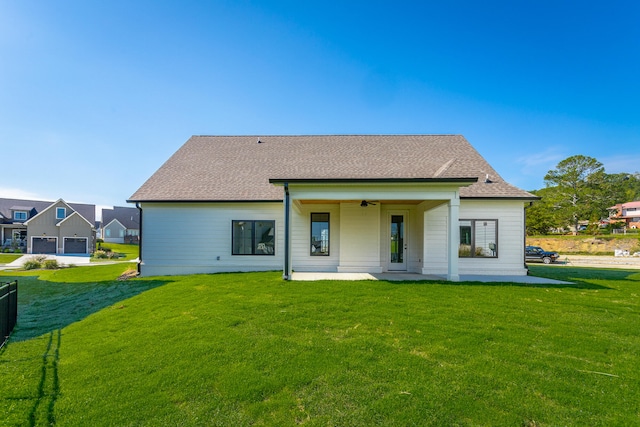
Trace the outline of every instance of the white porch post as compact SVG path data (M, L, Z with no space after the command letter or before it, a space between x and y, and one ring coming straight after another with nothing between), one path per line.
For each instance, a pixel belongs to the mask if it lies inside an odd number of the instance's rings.
M290 234L291 230L290 222L291 214L291 202L288 184L285 181L284 186L285 197L284 204L284 254L283 277L284 280L291 280L292 273L291 262L291 256L290 252L291 246L290 242L291 238Z
M449 229L448 234L448 265L447 280L456 282L460 281L459 270L459 259L458 252L460 239L459 234L460 231L459 226L459 213L460 201L459 196L456 192L455 198L451 199L448 204Z

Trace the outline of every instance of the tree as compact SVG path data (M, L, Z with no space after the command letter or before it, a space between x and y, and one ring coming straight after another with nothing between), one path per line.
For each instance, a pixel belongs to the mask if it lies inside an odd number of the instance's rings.
M603 165L594 158L582 155L575 155L561 161L554 170L548 171L544 178L547 187L556 187L556 191L551 196L551 204L557 211L561 219L567 224L573 225L574 230L578 230L580 218L589 218L602 210L603 201L602 192L606 174Z
M531 191L532 194L541 197L541 200L534 202L526 211L526 230L528 235L547 234L554 230L561 229L563 225L557 216L557 211L553 207L551 200L554 199L553 195L556 190L555 186L543 189Z

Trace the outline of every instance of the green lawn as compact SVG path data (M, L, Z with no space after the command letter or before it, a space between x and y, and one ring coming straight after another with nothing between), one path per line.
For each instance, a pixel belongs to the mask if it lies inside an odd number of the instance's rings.
M11 341L0 353L0 389L1 425L118 426L256 426L363 426L587 426L640 425L640 305L640 271L533 266L532 273L575 282L563 286L432 282L283 282L279 272L146 278L119 282L113 280L129 265L118 264L39 272L40 278L20 275L20 319Z
M137 258L139 254L139 245L129 244L105 243L99 243L95 246L97 250L104 250L108 249L115 253L118 253L124 256L116 259L121 261L126 260L132 260ZM108 261L113 261L108 259L95 259L95 258L91 260L95 262Z
M0 253L0 265L3 265L8 264L19 258L25 254L2 253Z

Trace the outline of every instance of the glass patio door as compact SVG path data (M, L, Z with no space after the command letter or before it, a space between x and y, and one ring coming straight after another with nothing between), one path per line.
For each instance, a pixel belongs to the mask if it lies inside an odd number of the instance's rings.
M406 260L406 248L407 250L405 239L405 215L399 214L393 214L390 218L390 252L388 268L389 271L407 271Z

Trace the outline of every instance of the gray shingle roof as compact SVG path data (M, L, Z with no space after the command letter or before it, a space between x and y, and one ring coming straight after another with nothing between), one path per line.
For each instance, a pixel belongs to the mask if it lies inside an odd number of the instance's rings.
M139 209L135 208L114 206L113 209L102 209L102 224L105 226L109 224L113 219L117 219L126 229L139 229L140 219Z
M536 199L536 197L505 182L500 176L468 142L462 135L315 135L311 136L193 136L171 157L130 197L129 201L261 201L284 199L282 188L273 185L268 180L319 180L342 179L346 180L441 179L478 178L478 182L460 190L461 197ZM492 183L484 183L487 174Z

